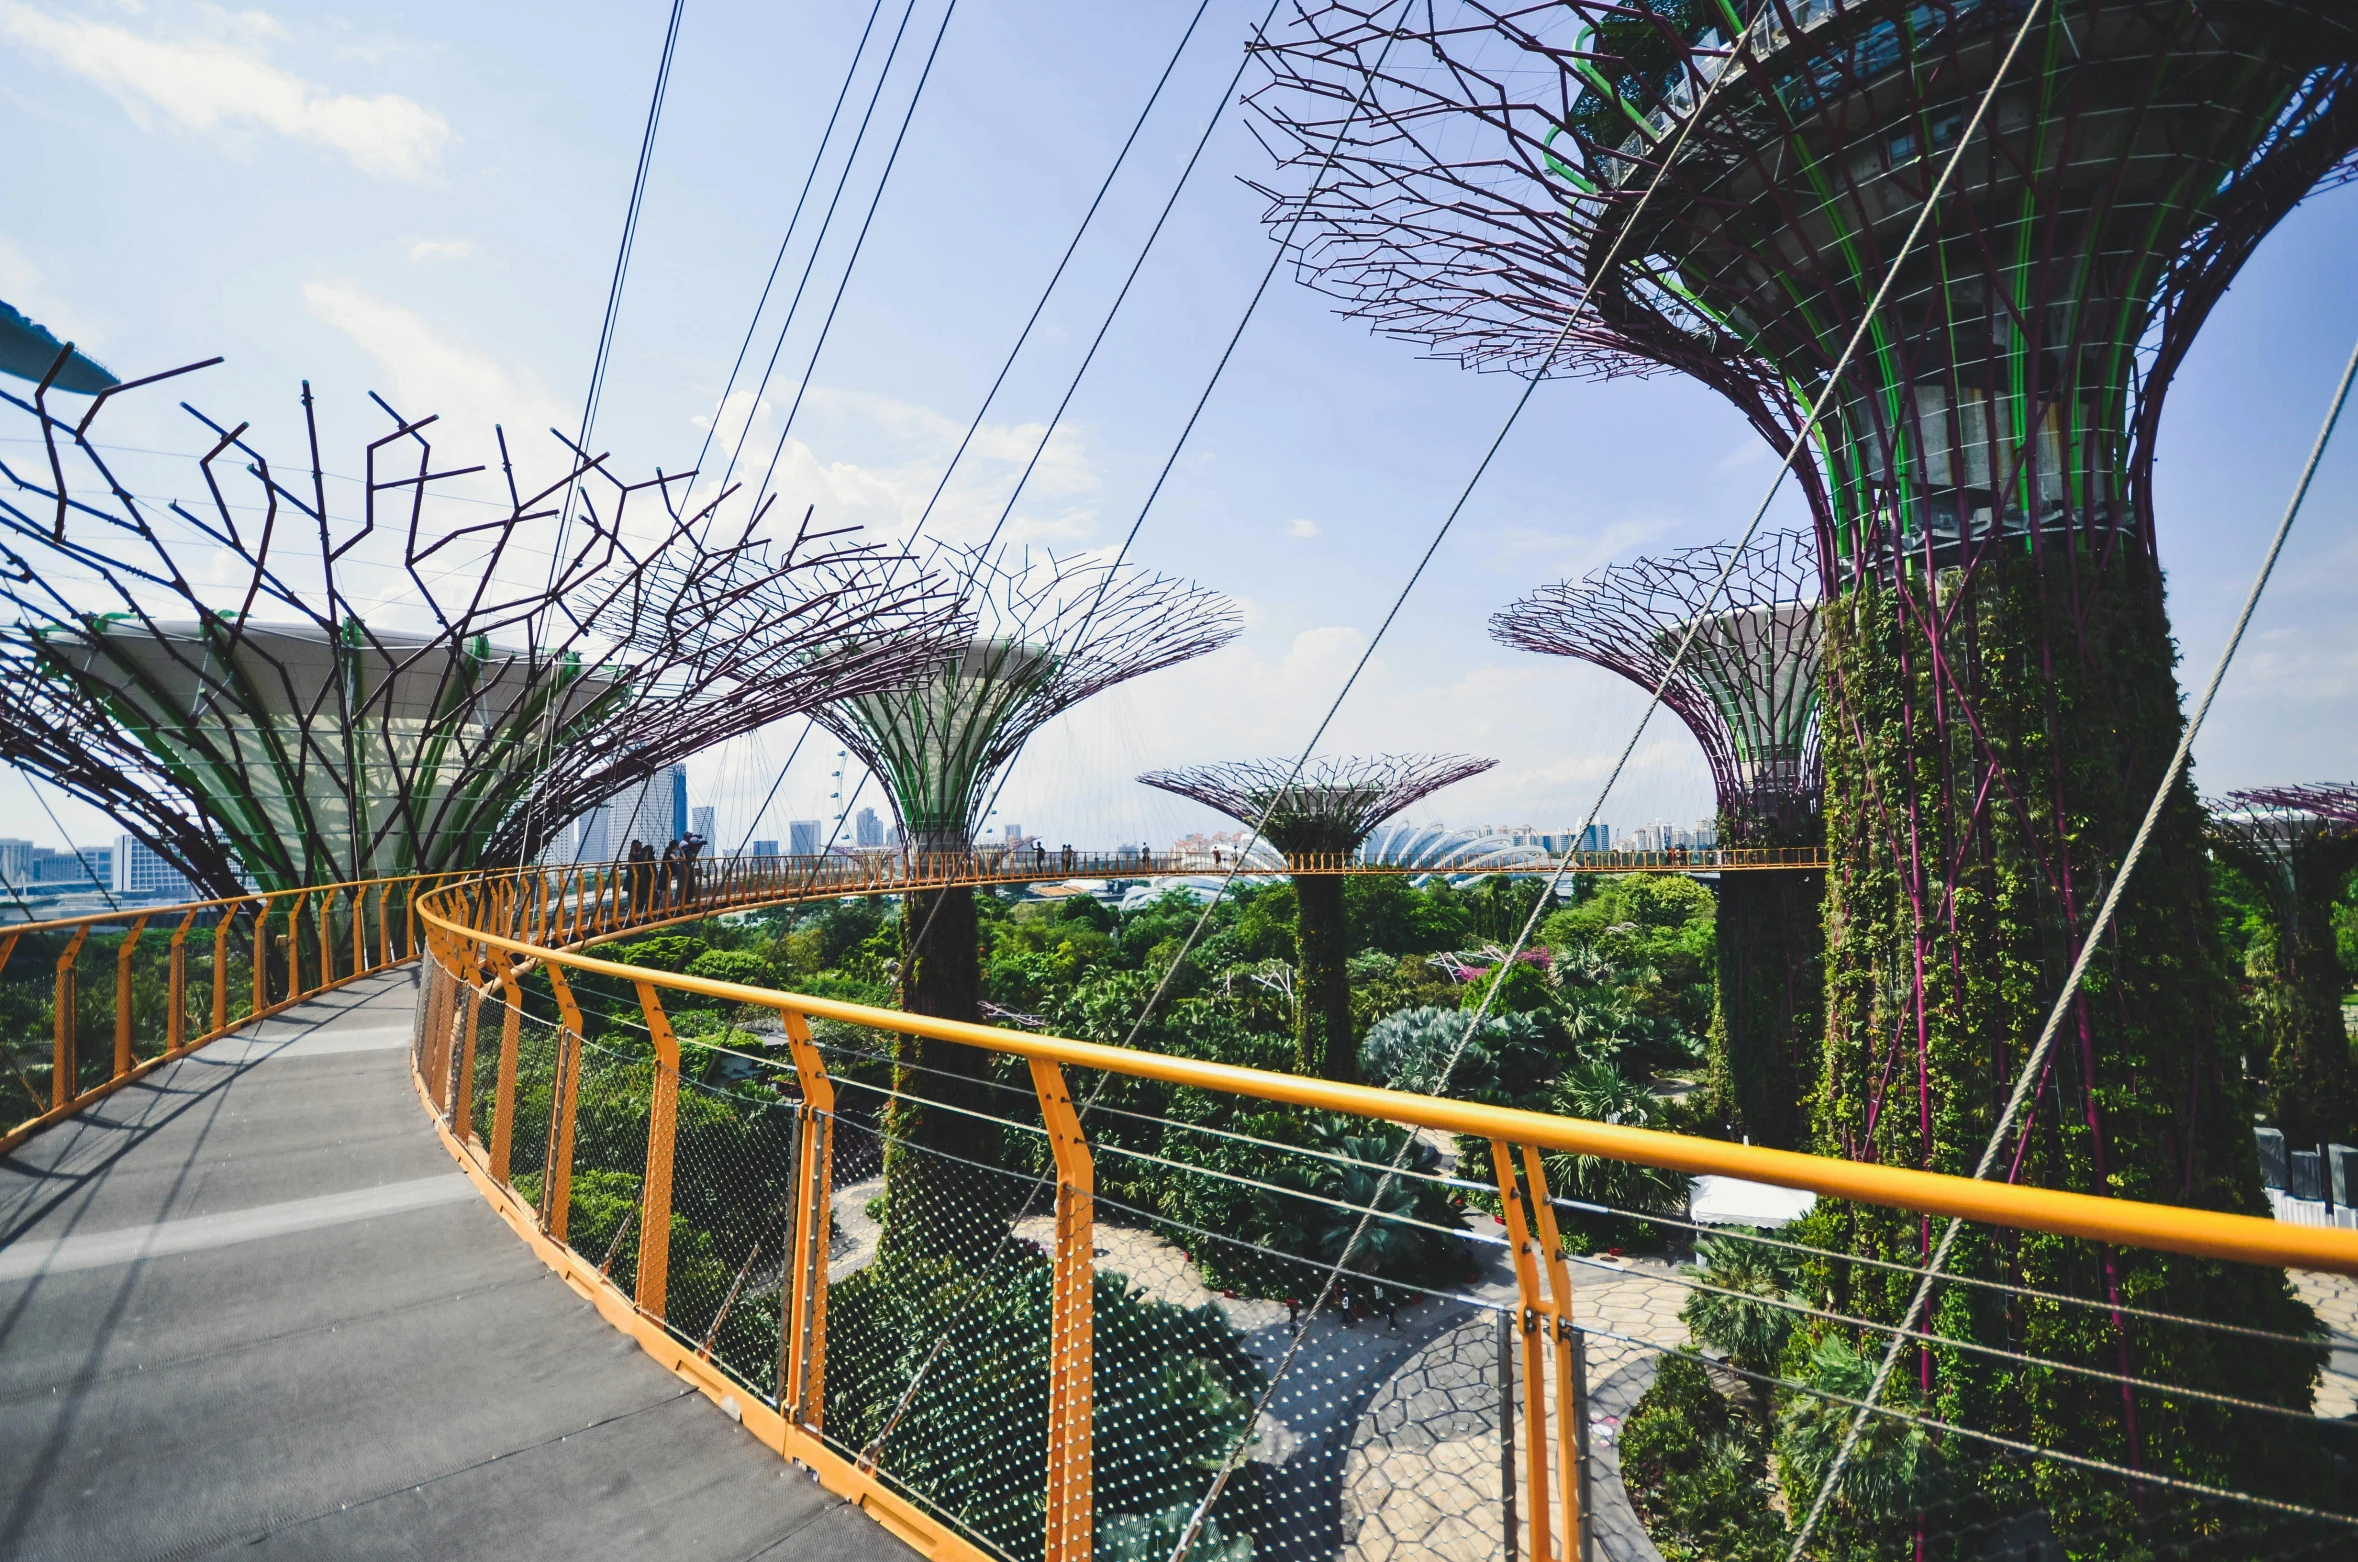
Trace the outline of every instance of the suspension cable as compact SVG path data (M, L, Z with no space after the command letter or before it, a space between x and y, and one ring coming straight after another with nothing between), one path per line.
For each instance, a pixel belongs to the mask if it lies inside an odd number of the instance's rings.
M833 297L783 423L767 469L754 494L753 511L758 514L761 500L768 489L841 305L856 270L856 266L931 75L949 25L956 12L959 0L949 0L935 35L849 256L846 260Z
M746 358L831 141L842 110L867 49L884 0L874 0L806 174L773 261L691 470L700 472L727 409L729 399ZM825 240L825 225L813 241L813 254ZM791 324L793 310L789 308L786 324ZM749 428L754 408L749 408L747 422ZM725 492L726 477L720 485ZM851 156L856 158L856 142Z

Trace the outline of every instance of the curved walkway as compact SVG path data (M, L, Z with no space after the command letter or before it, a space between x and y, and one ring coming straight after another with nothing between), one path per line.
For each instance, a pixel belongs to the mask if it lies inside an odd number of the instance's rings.
M614 1329L522 1245L449 1160L408 1079L415 978L403 971L361 980L157 1071L0 1158L0 1558L151 1559L240 1555L417 1558L906 1558L915 1554L752 1438Z

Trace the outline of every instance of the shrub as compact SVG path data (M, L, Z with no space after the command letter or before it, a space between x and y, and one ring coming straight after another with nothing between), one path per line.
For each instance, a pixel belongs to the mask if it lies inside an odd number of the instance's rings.
M1623 1428L1619 1450L1624 1483L1665 1562L1782 1562L1786 1538L1783 1523L1769 1507L1764 1433L1755 1421L1735 1409L1713 1386L1703 1363L1689 1351L1662 1355L1653 1384L1641 1398Z

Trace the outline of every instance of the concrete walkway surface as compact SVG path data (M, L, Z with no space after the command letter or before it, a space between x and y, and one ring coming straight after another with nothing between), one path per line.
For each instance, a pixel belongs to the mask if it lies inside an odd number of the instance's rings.
M619 1334L518 1242L443 1150L408 1078L415 977L406 970L356 982L160 1070L0 1158L0 1558L129 1561L239 1555L354 1558L879 1559L914 1555L869 1519L777 1457Z

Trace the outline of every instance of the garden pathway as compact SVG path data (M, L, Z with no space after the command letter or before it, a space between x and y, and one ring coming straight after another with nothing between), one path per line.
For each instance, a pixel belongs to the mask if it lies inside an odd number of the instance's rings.
M0 1555L12 1558L199 1558L229 1551L266 1557L752 1559L910 1557L905 1546L770 1452L607 1324L525 1247L450 1161L409 1079L414 980L405 970L351 984L155 1072L0 1158Z

